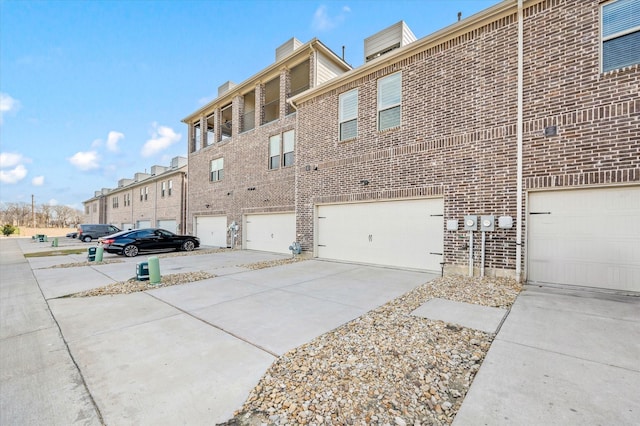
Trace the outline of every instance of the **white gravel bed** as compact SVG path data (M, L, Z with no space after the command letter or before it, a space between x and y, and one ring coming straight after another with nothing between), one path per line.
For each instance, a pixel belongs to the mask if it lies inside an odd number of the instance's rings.
M509 308L522 288L514 280L495 278L472 278L460 276L447 276L428 283L370 312L283 355L272 365L249 395L245 403L225 425L446 425L451 424L495 336L476 330L413 316L411 312L428 300L435 297L493 307Z

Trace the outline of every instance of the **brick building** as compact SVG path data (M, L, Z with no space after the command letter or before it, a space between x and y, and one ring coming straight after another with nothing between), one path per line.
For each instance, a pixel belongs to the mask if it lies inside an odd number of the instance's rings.
M287 101L291 96L316 86L350 69L346 63L316 39L303 44L294 38L276 49L276 62L240 84L228 82L219 87L217 98L183 120L189 127L188 173L189 177L188 228L201 239L203 245L228 247L232 245L249 249L288 252L288 247L295 239L295 183L296 173L294 156L296 119L295 111ZM238 225L237 232L229 233L229 226L234 223Z
M230 143L204 147L206 139L200 130L208 126L207 111L212 110L213 135L219 141L221 116L229 103L239 107L231 115L233 132L241 132L244 91L235 89L186 119L193 137L189 157L189 219L197 223L200 216L217 215L244 225L243 247L283 251L293 236L314 257L438 271L511 276L521 280L640 291L640 45L640 0L507 0L417 41L403 21L365 40L365 64L295 95L280 83L280 120L274 128L258 128L256 137L240 134ZM295 220L295 232L278 241L277 233L264 233L263 240L277 240L279 249L253 245L249 230L258 212L286 212L288 221ZM270 171L269 137L283 134L295 128L294 161ZM263 231L277 227L277 215L264 215ZM262 97L262 85L250 80L247 87L255 87L255 99ZM284 100L288 96L297 113L288 116ZM224 156L224 180L215 179L223 168L214 161ZM286 82L286 72L269 71Z
M117 188L109 189L105 188L96 192L93 198L84 202L85 208L85 223L105 223L114 225L121 229L155 227L163 228L172 232L181 233L186 233L186 183L187 161L186 157L174 157L169 166L152 165L149 173L136 173L132 179L119 179Z

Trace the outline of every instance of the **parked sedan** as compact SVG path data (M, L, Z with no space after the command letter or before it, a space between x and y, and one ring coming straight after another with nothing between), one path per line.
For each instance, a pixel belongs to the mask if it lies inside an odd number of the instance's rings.
M178 250L191 251L200 246L200 242L197 237L185 235L177 235L164 229L150 228L148 229L138 229L123 231L107 236L99 238L98 243L101 244L106 252L132 257L136 256L142 251L170 250L168 249Z

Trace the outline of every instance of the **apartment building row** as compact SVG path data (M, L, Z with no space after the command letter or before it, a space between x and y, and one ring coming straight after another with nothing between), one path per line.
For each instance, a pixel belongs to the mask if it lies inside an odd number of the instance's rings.
M222 84L216 99L182 119L188 127L188 183L184 221L186 232L199 236L203 245L230 246L236 240L239 248L287 253L292 242L298 242L306 254L316 258L449 273L508 276L528 281L640 291L640 72L640 0L507 0L418 40L403 21L364 39L364 65L353 68L316 38L304 44L293 38L277 49L274 63L243 82Z
M102 223L114 225L123 230L138 228L158 227L177 233L186 233L187 165L187 157L174 157L168 166L153 165L148 171L135 173L133 178L124 178L119 180L116 188L104 188L95 192L93 197L84 202L84 223Z

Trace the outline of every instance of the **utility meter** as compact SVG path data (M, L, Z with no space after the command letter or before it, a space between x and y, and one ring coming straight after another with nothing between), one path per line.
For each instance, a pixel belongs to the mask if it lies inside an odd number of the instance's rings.
M495 219L493 215L489 215L487 216L481 216L481 225L480 230L483 231L494 231L494 225Z
M466 215L468 216L464 216L464 230L467 231L476 231L477 229L477 216L473 215Z

